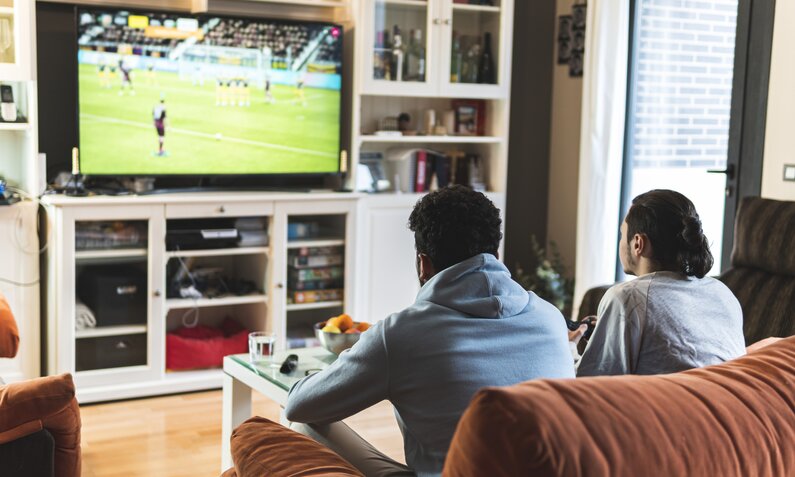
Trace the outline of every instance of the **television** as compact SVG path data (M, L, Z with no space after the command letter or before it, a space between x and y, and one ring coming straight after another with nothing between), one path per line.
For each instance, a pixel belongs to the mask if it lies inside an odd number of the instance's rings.
M78 129L81 173L93 176L153 176L321 175L339 173L342 70L342 27L330 23L90 8L77 8L77 40Z

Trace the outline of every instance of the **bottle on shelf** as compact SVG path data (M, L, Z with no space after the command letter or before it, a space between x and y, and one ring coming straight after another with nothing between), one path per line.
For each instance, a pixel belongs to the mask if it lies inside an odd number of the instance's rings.
M453 40L451 56L451 60L450 83L457 83L461 81L462 67L462 59L460 38L457 32L453 31Z
M417 64L416 64L417 60L414 58L415 52L414 53L415 30L411 29L406 40L404 52L403 73L403 81L416 81Z
M491 51L491 33L487 32L484 36L484 44L482 53L480 58L480 62L478 76L479 83L483 83L492 84L496 83L494 60Z
M373 77L376 79L385 79L384 52L384 31L378 31L376 33L373 63Z
M393 30L392 57L392 67L391 69L394 81L404 81L403 74L405 50L402 39L402 36L398 25L394 25Z
M393 79L392 56L392 44L390 40L390 35L388 30L384 30L383 33L384 43L384 47L382 59L384 70L384 79L389 81Z
M425 81L426 52L422 38L422 29L418 29L414 31L412 52L413 64L411 65L413 72L414 80L422 82Z
M462 82L469 83L479 83L479 62L481 54L480 53L480 43L479 38L473 37L474 39L468 48L464 64L464 77Z

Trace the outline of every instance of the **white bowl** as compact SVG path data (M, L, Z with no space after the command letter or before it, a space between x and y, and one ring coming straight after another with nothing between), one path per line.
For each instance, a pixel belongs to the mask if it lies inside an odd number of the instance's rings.
M338 355L343 351L353 346L359 339L361 333L353 333L352 334L323 332L322 328L326 325L325 321L314 324L314 329L315 335L323 347L334 354ZM359 323L354 322L354 326Z

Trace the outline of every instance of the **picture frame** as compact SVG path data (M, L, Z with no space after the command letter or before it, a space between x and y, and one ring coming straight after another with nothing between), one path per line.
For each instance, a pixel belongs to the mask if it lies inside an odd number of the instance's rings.
M462 136L481 136L485 134L485 103L480 100L456 100L452 102L452 107L455 112L455 134Z
M570 56L571 56L572 44L572 15L560 15L558 18L558 32L557 41L558 45L557 58L557 63L560 65L568 65Z

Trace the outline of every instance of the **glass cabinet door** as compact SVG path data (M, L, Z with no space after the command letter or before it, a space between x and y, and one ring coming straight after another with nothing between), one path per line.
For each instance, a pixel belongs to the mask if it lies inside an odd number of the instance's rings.
M368 43L365 56L365 85L370 93L391 94L416 93L432 85L431 63L433 59L432 50L433 46L432 11L432 2L428 0L371 0L368 4L370 10L367 15L373 19L367 23L370 30L366 38Z
M15 64L17 60L16 29L14 14L14 2L20 0L0 0L0 64Z
M32 35L30 19L30 13L36 2L25 0L0 0L0 81L22 81L31 79L30 63L29 59L32 40Z
M505 82L504 67L503 43L505 35L504 28L505 9L510 7L510 3L499 0L446 0L450 2L445 6L444 23L447 28L445 32L445 58L442 79L443 88L450 88L454 94L475 97L499 97L502 86Z

